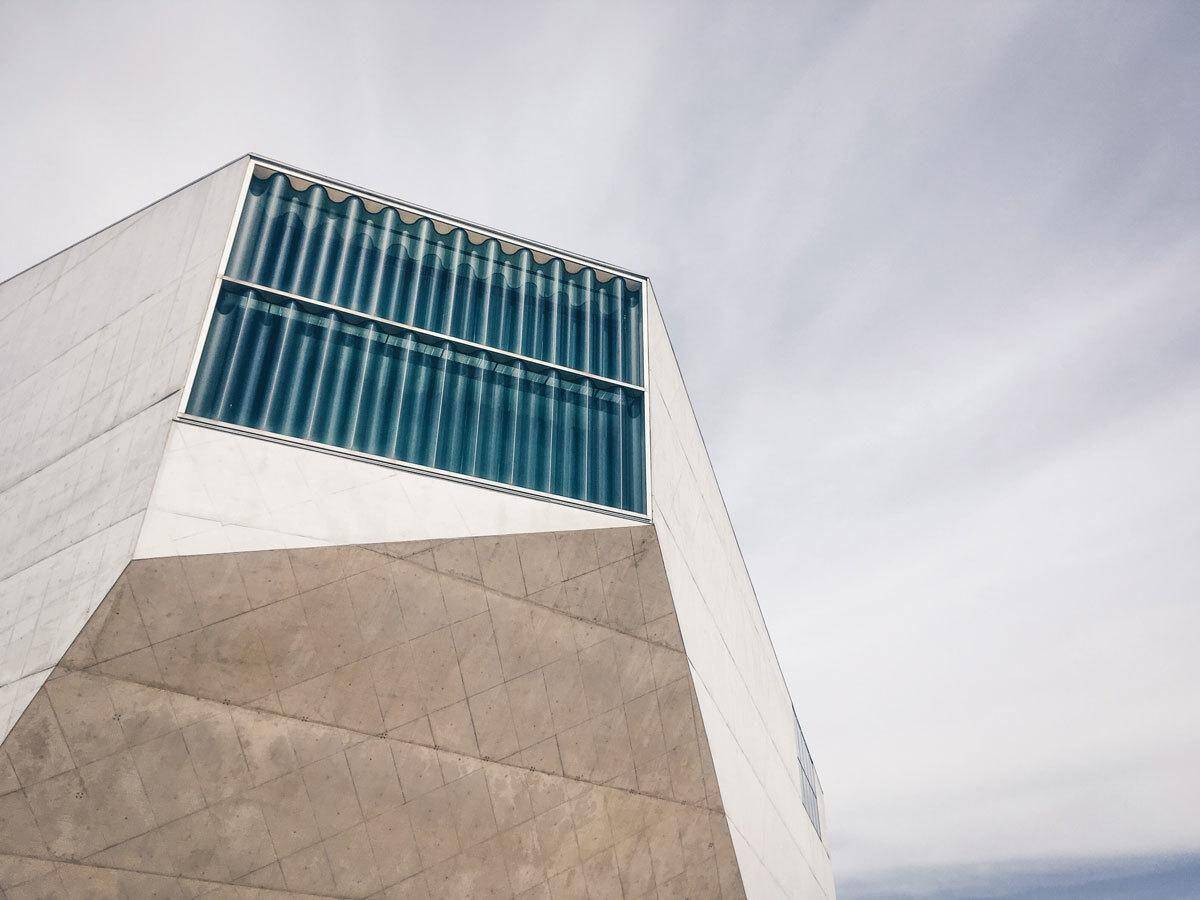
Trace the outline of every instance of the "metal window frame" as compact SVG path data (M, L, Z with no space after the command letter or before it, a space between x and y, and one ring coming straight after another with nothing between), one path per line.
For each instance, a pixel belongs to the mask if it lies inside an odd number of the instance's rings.
M797 742L796 758L801 781L800 790L802 804L818 837L824 841L824 794L814 762L797 715L793 706L792 710ZM803 785L807 785L813 794L816 807L815 813L808 810L804 802ZM807 769L811 769L811 779ZM805 766L805 758L808 762L808 767Z
M263 293L308 307L319 313L335 312L365 324L377 324L404 331L435 342L447 342L472 351L483 351L506 359L560 372L582 379L594 381L644 394L646 390L643 386L591 373L451 335L319 300L229 276L222 276L223 283Z
M430 476L506 493L588 510L639 522L652 521L651 379L649 345L650 292L648 278L614 266L409 203L330 178L301 170L255 154L249 153L236 206L176 414L177 421ZM525 363L641 393L643 400L644 440L644 513L598 504L583 500L431 467L193 415L186 412L221 290L226 283L259 291L325 311L333 311L364 322L383 324L434 340L450 342L472 350L481 350ZM231 253L250 187L258 168L287 176L433 220L441 224L472 231L491 238L641 284L642 385L638 385L429 330L231 277L227 274Z

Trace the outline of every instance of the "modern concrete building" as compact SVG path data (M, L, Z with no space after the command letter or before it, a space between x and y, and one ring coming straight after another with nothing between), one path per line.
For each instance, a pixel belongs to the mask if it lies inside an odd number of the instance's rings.
M476 897L834 897L821 791L653 294L644 277L258 158L243 157L0 285L0 736L0 886L8 897Z

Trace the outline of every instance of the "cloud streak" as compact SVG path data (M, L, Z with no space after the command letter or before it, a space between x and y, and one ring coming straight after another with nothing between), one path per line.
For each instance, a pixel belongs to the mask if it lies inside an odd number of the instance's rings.
M984 900L1184 900L1193 896L1196 883L1200 880L1200 858L1195 855L1108 859L1106 860L1048 860L1031 866L1026 862L970 866L936 870L913 869L889 874L885 881L849 878L843 885L844 891L864 900L900 900L905 897L926 900L948 900L967 896Z

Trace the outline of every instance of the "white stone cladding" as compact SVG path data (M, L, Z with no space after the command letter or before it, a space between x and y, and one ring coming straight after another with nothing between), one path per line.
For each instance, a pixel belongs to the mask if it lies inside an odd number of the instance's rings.
M802 806L791 700L706 449L653 290L648 291L650 374L652 512L700 703L746 890L753 897L831 898L835 896L830 856Z
M196 349L248 163L241 159L0 285L0 737L4 736L130 559L229 552L625 526L631 520L580 507L180 421L183 386ZM834 898L830 856L802 806L791 701L653 292L648 289L645 313L648 323L651 519L657 531L745 888L751 897Z
M0 734L4 734L131 558L212 288L247 164L240 159L0 284Z
M424 539L629 526L630 519L342 456L182 422L174 423L136 551L136 558Z

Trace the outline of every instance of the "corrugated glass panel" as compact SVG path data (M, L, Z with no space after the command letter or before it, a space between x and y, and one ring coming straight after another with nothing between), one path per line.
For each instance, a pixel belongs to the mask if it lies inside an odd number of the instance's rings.
M373 211L357 196L335 200L321 184L297 191L287 176L278 173L252 179L227 272L235 278L631 384L642 384L642 299L640 283L584 267L572 272L565 261L513 246L509 253L498 240L472 235L462 228L436 225L432 220L385 207Z
M419 335L404 329L226 283L221 290L186 411L192 415L639 513L645 513L644 396L641 392Z

